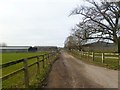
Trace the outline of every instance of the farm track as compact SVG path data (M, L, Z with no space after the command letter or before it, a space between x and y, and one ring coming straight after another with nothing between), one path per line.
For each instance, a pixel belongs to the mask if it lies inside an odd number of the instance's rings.
M52 70L49 75L48 80L47 86L44 87L47 88L117 88L118 86L118 71L108 69L101 67L90 65L85 63L80 60L79 60L65 52L62 52L61 56L60 57L53 65Z

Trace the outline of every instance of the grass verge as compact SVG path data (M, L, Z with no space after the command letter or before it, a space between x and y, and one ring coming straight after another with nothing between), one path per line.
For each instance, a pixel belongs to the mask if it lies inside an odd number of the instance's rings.
M79 54L81 53L78 51L67 51L68 53L77 58L80 60L81 60L89 64L90 64L103 67L110 69L116 70L120 70L120 65L118 65L118 59L110 58L105 58L104 63L102 63L101 57L98 57L102 55L98 54L97 58L96 56L93 62L92 57L84 55L84 56Z

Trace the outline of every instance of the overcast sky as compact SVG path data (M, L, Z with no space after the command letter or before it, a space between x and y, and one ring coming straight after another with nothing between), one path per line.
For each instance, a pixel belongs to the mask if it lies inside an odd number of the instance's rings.
M37 46L35 45L44 46L64 46L64 42L66 38L70 33L71 32L70 29L77 23L81 20L81 17L79 16L74 16L68 17L69 14L71 10L72 10L79 5L83 4L85 3L81 0L1 0L0 3L0 43L4 42L8 44L6 45L22 45Z

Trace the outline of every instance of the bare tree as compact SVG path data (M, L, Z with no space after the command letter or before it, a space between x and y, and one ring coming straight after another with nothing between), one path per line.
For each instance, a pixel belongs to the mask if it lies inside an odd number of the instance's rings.
M76 8L72 11L70 15L73 15L80 14L84 17L82 21L78 24L77 25L77 26L82 29L78 29L82 31L80 32L84 32L86 33L84 37L80 34L81 35L80 38L84 40L85 39L96 39L94 38L98 39L109 40L113 41L117 46L118 44L118 48L119 56L120 58L120 1L116 2L100 2L99 4L93 0L86 0L87 2L91 4L91 6L87 7L89 6L83 6ZM119 63L120 65L120 61L119 59Z
M81 50L82 49L82 45L86 43L87 41L88 40L84 38L87 36L87 32L79 27L75 26L77 27L72 28L72 33L73 31L72 36L74 37L75 41L77 44L78 49Z
M88 35L89 36L85 38L88 39L96 39L94 38L108 39L112 41L116 44L118 44L118 38L120 35L119 36L120 30L120 2L101 2L101 3L99 6L96 2L92 1L86 1L92 4L92 6L91 7L83 6L82 6L79 8L74 9L70 15L79 14L83 15L84 17L82 22L78 25L76 25L83 29L87 31ZM92 34L97 34L100 36L95 36Z
M75 36L71 36L67 37L67 38L64 44L65 46L64 47L70 50L72 49L76 49L77 47L77 42L75 38L73 37Z

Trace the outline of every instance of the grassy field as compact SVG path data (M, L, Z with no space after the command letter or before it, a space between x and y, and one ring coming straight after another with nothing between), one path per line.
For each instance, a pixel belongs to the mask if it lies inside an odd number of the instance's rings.
M24 58L38 55L45 54L47 52L32 52L28 53L2 53L2 63L6 63L11 61L18 60Z
M105 56L104 63L102 63L102 54L100 53L95 53L94 62L92 59L92 53L89 53L89 57L86 55L82 55L82 57L79 51L71 51L73 52L68 52L77 58L86 62L87 63L96 65L104 67L111 69L118 70L120 67L120 65L118 65L118 55L114 53L105 53Z
M37 65L35 65L29 68L28 72L29 71L30 86L32 86L37 82L41 80L42 80L45 75L47 71L45 71L49 69L49 65L46 64L45 68L43 70L43 64L41 61L40 66L40 72L38 76L37 69ZM43 54L48 53L46 52L36 52L34 53L2 53L2 62L3 64L9 62L17 60L28 57L30 57ZM3 81L3 83L2 87L5 88L12 88L10 87L15 88L13 87L17 88L15 87L19 88L20 86L20 88L24 87L24 82L23 84L24 80L24 74L25 73L21 72L15 75L16 76L11 77L6 80ZM2 69L2 76L6 75L14 71L23 67L23 63L18 63L20 64L13 65L6 68ZM30 59L32 60L28 60L28 64L31 64L37 61L37 59ZM43 57L39 58L42 59L42 58ZM52 59L53 61L53 58Z
M34 56L44 54L47 52L35 52L33 53L2 53L2 64L13 61L25 58ZM3 76L12 72L18 69L23 67L23 63L18 63L20 64L13 65L9 67L2 69L2 76ZM31 59L31 61L30 59L28 63L30 64L34 63L37 59Z

